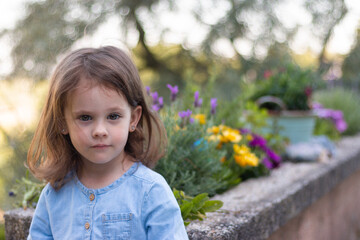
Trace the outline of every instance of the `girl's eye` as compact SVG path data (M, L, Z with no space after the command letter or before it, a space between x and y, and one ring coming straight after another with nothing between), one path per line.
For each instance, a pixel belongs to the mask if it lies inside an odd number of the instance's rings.
M92 119L91 116L87 115L83 115L78 118L82 121L88 121Z
M117 114L110 114L108 117L108 119L112 120L116 120L120 118L121 117Z

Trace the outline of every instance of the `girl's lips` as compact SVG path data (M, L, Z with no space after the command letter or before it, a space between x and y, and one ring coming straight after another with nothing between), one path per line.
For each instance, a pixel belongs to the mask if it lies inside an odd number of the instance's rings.
M110 145L100 144L96 144L98 145L93 145L92 148L99 149L103 149L109 147L110 147Z

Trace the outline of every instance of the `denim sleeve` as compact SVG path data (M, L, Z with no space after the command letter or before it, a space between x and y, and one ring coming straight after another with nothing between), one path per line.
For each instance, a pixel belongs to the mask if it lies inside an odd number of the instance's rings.
M53 239L53 238L50 225L48 207L47 208L46 193L50 190L49 188L49 184L43 189L36 207L34 215L32 219L32 220L29 231L28 240L48 240Z
M168 240L187 240L188 238L186 230L184 225L179 206L170 188L167 184L163 178L159 181L154 183L145 197L142 209L144 220L145 227L147 234L147 239Z

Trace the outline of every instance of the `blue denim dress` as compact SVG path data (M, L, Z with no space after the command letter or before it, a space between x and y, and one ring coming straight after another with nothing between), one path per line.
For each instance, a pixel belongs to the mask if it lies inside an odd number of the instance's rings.
M29 232L28 240L57 239L92 239L103 239L110 240L121 239L142 240L149 239L160 240L165 239L178 240L184 240L188 239L187 233L183 223L180 210L172 191L163 177L140 163L134 163L130 169L121 177L108 186L100 189L88 189L80 182L74 173L69 174L70 179L60 190L55 191L48 183L42 192L33 217Z

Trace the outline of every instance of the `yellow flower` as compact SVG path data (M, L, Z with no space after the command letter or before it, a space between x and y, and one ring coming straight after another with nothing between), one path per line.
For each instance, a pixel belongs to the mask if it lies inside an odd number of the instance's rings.
M259 160L253 153L248 152L248 153L240 155L235 155L234 158L236 163L243 167L248 166L258 166Z
M224 140L221 141L225 142L230 142L237 143L241 140L242 136L240 135L239 131L233 129L230 129L226 130L222 132L223 138Z
M252 141L253 140L253 136L250 134L249 133L246 137L246 138L248 141Z
M194 116L194 119L197 119L201 125L204 125L206 122L206 118L205 114L198 114Z
M220 128L216 126L214 126L210 128L207 130L208 133L217 134L220 132Z
M242 155L250 152L250 149L245 145L244 144L240 146L238 144L234 144L233 147L233 151L234 149L235 154L240 155Z
M209 141L219 141L220 140L220 136L218 135L211 135L205 138Z

